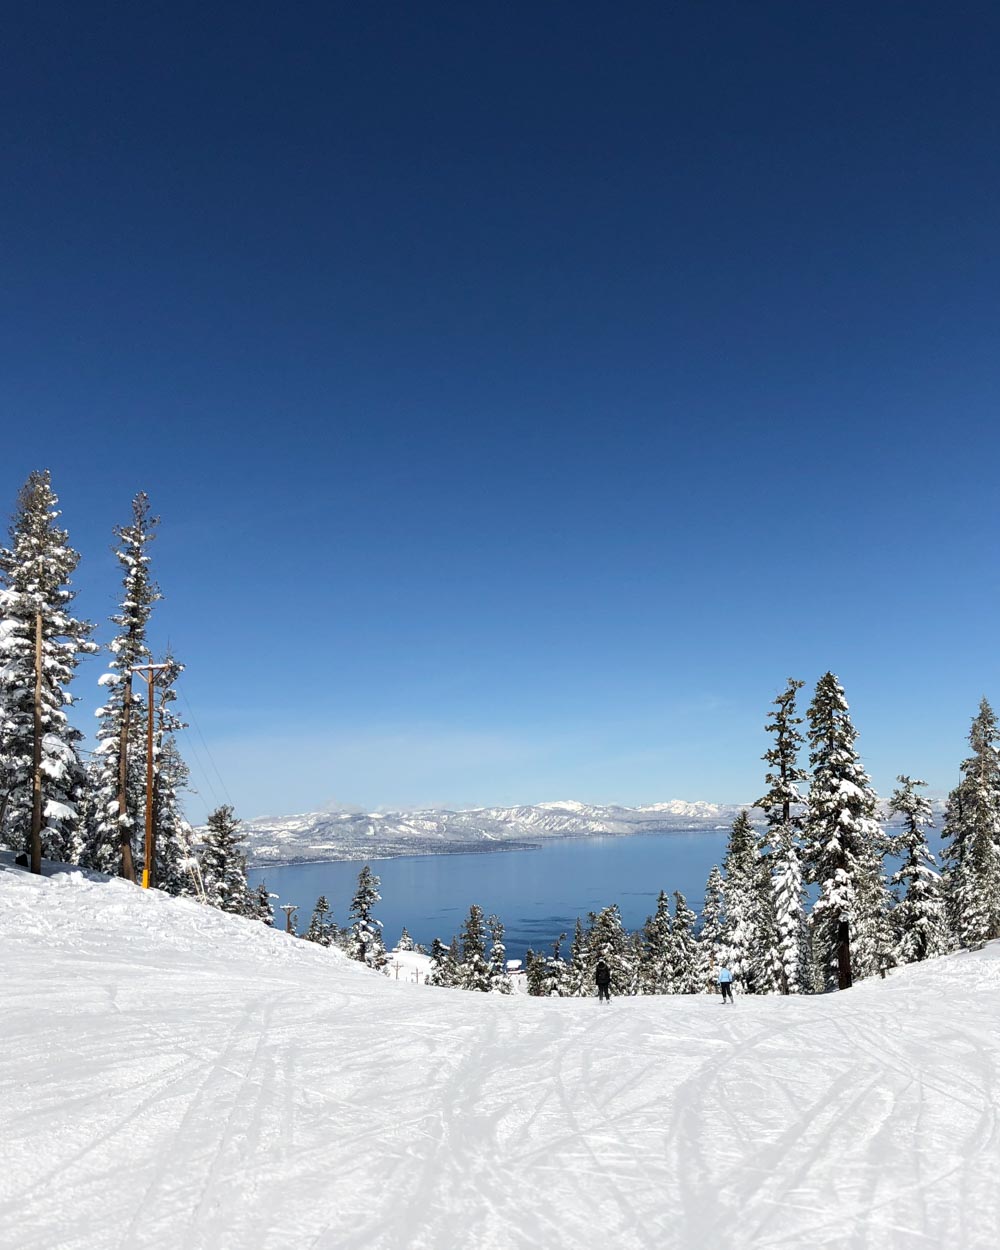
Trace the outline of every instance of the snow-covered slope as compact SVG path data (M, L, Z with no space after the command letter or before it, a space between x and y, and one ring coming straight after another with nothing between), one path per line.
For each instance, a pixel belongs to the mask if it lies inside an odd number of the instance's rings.
M333 953L255 925L120 883L98 884L74 873L41 880L0 865L0 959L3 1017L0 1033L0 1245L6 1250L449 1250L671 1250L743 1250L748 1247L993 1250L1000 1221L998 1098L1000 950L952 957L823 999L747 999L725 1009L714 998L550 1001L433 990L371 974Z
M348 811L318 812L282 817L266 817L244 822L243 831L248 840L250 864L258 866L317 860L342 860L497 849L498 845L531 845L554 838L651 833L690 828L719 828L730 824L738 810L738 806L676 800L643 807L599 806L569 800L503 808L372 813Z

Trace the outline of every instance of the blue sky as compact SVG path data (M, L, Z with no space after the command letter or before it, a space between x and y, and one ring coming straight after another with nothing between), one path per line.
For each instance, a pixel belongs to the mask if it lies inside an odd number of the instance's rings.
M477 804L567 797L633 803L676 797L748 800L761 790L764 715L786 679L838 671L852 703L864 758L883 793L901 770L950 787L980 695L999 699L996 493L1000 250L1000 80L994 71L1000 16L994 4L722 3L661 5L226 4L16 4L7 21L0 88L5 118L0 388L5 425L0 504L7 512L29 470L50 467L81 563L79 606L106 631L119 583L110 538L140 488L163 519L155 570L165 593L153 634L188 664L184 692L197 720L194 813L227 796L245 817L324 805ZM91 719L100 664L80 673L81 718Z

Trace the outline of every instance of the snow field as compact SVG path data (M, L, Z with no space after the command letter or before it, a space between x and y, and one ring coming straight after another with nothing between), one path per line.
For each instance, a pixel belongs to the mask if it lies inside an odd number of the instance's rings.
M739 999L732 1009L709 997L581 1001L466 994L387 979L322 948L185 901L69 872L39 879L9 867L0 862L0 1245L6 1250L286 1250L528 1250L564 1248L740 1250L744 1247L991 1248L1000 1228L998 1094L1000 949L959 955L820 999Z

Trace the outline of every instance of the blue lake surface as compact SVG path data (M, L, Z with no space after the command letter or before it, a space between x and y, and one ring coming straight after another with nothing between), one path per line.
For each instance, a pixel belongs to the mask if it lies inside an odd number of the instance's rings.
M696 912L701 910L707 873L724 856L728 831L695 830L646 835L602 836L546 842L536 849L407 857L371 861L372 870L381 878L381 901L374 913L382 922L387 946L395 945L404 924L414 939L427 946L436 935L447 944L458 931L473 902L498 915L505 925L508 956L522 959L526 948L547 948L563 931L571 937L576 919L617 902L628 930L639 928L653 911L659 890L680 890ZM326 862L253 870L249 875L253 886L263 879L276 898L277 923L285 925L279 904L297 904L299 932L305 929L318 895L326 895L338 924L344 925L362 862Z

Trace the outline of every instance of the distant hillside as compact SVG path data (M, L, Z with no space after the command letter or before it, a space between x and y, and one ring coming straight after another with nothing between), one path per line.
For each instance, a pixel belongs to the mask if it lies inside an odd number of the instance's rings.
M318 812L245 821L243 828L248 840L250 864L256 866L323 860L342 860L479 851L535 845L551 839L609 835L624 835L697 829L712 830L729 826L740 806L677 800L641 807L599 806L569 800L503 808L372 813L349 811Z

